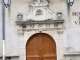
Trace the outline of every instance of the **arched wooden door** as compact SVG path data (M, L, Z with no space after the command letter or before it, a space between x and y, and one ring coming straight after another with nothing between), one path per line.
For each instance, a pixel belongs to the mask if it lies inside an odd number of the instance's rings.
M28 41L26 45L26 60L56 60L56 45L54 41L49 35L41 33L40 33L33 35Z

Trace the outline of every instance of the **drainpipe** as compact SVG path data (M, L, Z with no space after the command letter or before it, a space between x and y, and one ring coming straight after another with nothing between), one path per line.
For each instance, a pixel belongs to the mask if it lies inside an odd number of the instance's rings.
M5 60L5 9L4 0L2 0L2 34L3 46L3 60Z

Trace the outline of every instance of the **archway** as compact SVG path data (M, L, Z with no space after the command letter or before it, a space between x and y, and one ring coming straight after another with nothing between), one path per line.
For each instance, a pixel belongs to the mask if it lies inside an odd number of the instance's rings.
M54 40L50 35L43 33L37 33L39 34L34 34L34 35L30 37L26 45L26 60L56 60L57 56L56 58L56 44Z

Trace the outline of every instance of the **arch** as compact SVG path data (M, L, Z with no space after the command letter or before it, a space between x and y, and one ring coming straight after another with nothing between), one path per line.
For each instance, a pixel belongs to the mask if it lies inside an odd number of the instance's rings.
M49 35L45 33L38 33L33 35L32 35L27 42L26 47L26 60L44 60L42 59L47 60L56 60L56 44L53 38Z

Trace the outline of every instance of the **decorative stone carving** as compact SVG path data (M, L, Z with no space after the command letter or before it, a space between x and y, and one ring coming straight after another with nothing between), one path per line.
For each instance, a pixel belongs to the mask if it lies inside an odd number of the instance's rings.
M34 0L30 3L29 8L29 9L25 15L23 15L23 20L22 21L35 20L35 21L48 20L56 20L57 19L57 15L56 14L58 13L53 13L53 11L49 9L49 5L47 0L40 0L34 1Z
M64 22L64 20L60 17L62 17L62 13L61 12L55 13L53 13L53 11L49 9L49 4L48 0L34 0L30 3L28 12L24 15L25 14L20 14L17 16L21 17L22 15L22 20L21 18L19 22L19 20L16 21L17 25L22 26L22 28L26 30L31 30L29 29L34 30L42 30L40 29L44 30L48 30L51 29L49 30L57 29L55 30L59 29L61 29L59 30L58 31L59 34L63 32L61 31L60 30L64 27L62 26ZM60 26L62 27L59 27ZM23 34L23 33L22 32L22 34Z
M30 25L30 28L34 28L34 25Z
M19 13L18 12L17 19L18 21L22 21L23 17L23 15Z
M30 6L48 6L49 5L47 0L39 0L35 1L33 0L30 4Z
M36 11L36 15L38 16L43 14L42 9L41 11L40 9Z

